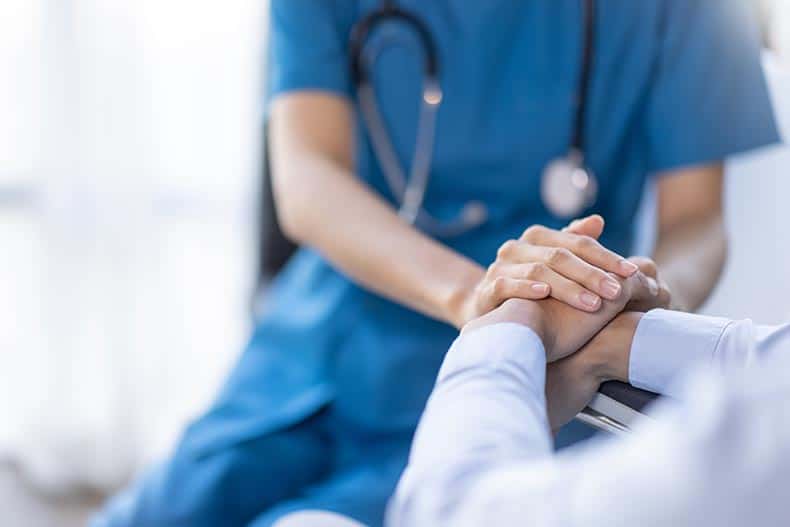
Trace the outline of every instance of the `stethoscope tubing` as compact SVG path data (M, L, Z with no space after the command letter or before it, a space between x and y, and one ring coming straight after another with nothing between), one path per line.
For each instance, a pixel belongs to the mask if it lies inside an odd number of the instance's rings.
M399 206L399 214L406 222L414 224L435 235L445 237L457 236L481 225L487 220L487 210L481 202L467 202L457 218L449 222L439 221L426 212L423 206L429 182L436 132L436 118L443 96L439 78L439 62L437 49L429 27L415 15L398 7L393 0L384 0L380 8L365 16L352 30L349 44L351 59L351 75L356 87L363 121L384 177ZM391 44L392 39L381 39L375 45L369 42L372 33L382 24L395 21L400 22L412 28L422 47L424 63L422 93L415 140L415 148L408 177L404 172L387 131L386 125L377 103L371 73L378 57L385 48ZM594 35L594 0L584 0L584 33L583 38L582 63L571 144L566 158L567 166L576 167L570 171L583 171L590 182L593 200L597 186L593 174L585 166L584 131ZM571 176L553 174L544 170L541 194L545 196L554 179ZM589 195L572 208L589 206Z

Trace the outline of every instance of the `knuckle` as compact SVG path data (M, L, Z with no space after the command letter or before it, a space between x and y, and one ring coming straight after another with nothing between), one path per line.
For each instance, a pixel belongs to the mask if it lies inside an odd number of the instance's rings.
M563 248L553 248L548 251L546 262L553 266L560 265L567 262L571 258L571 254L567 249Z
M495 277L501 274L502 265L497 261L495 261L489 265L487 269L486 273L488 277Z
M518 245L518 241L510 239L503 243L498 250L497 257L504 259L508 258L514 254Z
M500 276L494 279L492 283L492 291L494 296L498 297L504 294L506 289L507 283L506 279Z
M634 257L630 260L638 266L641 272L652 278L656 278L658 270L656 264L652 259L645 257Z
M547 268L545 264L538 262L533 262L535 263L526 264L525 271L525 278L532 280L538 280L544 276Z
M524 231L522 239L529 241L534 241L542 232L545 227L538 225L532 225Z
M590 267L584 275L586 283L598 285L598 284L613 278L617 281L620 282L617 277L610 274L606 272L594 267Z
M579 251L588 251L595 248L599 243L589 236L578 236L574 241L574 247Z

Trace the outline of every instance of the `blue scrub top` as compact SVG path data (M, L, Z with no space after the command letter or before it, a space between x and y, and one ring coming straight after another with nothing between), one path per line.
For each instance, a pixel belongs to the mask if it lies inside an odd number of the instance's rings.
M634 218L647 176L674 168L720 160L735 153L772 143L778 138L760 64L759 41L748 3L738 0L597 0L594 48L585 137L587 161L599 178L599 198L589 210L608 219L603 242L622 254L630 253ZM398 5L413 12L428 24L438 45L444 99L438 115L434 160L425 208L439 218L454 218L465 202L483 200L492 218L482 228L442 242L483 265L491 263L500 244L536 223L557 227L565 222L550 215L539 198L539 177L546 162L569 151L582 58L583 4L580 0L400 0ZM207 419L195 424L200 443L212 448L292 424L329 401L351 422L373 432L409 429L416 424L445 353L457 331L359 288L311 249L300 250L269 291L252 340ZM321 90L357 101L349 75L348 40L353 23L379 5L379 0L271 0L268 97L301 90ZM385 51L373 70L378 100L402 165L409 166L414 146L422 63L415 35L396 23L380 30L373 38L394 34L406 45ZM393 201L364 132L357 135L357 175L389 201Z

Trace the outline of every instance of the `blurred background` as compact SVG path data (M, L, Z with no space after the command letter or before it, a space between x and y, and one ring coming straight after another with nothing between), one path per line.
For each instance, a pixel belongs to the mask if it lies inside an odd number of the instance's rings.
M208 403L248 334L257 282L262 95L267 19L266 0L231 0L223 3L188 0L1 0L0 5L0 405L0 504L4 526L79 525L101 496L124 484L140 469L166 452L185 423ZM724 280L704 311L732 317L751 317L767 323L790 319L790 206L790 147L780 146L728 162L727 207L732 252ZM766 48L764 63L785 142L790 138L790 0L753 0L763 19ZM651 240L651 200L648 192L643 213L642 246L648 248Z

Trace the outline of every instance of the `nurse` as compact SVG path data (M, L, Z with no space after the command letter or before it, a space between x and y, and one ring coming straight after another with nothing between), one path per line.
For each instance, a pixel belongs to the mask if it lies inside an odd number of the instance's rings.
M638 268L622 256L631 253L635 216L646 180L654 177L658 199L658 240L653 258L661 276L674 293L674 306L697 308L715 285L724 261L726 242L722 221L722 163L726 156L776 142L777 136L761 70L758 39L745 3L738 0L631 0L438 1L400 0L398 6L416 15L429 28L440 60L439 78L443 91L424 210L443 222L455 218L466 203L480 202L487 212L485 221L457 236L439 237L403 221L359 115L359 95L351 79L348 42L354 24L381 5L379 0L272 0L267 109L278 215L285 233L303 245L271 287L251 340L213 406L187 430L170 458L109 504L94 525L269 525L286 513L302 509L330 509L372 526L381 524L384 507L405 464L411 437L446 350L463 324L511 297L540 298L550 295L581 310L593 312L620 292L605 272L628 276ZM395 22L378 29L371 39L397 37L406 45L385 48L371 73L382 117L401 166L409 166L415 144L423 63L417 34ZM596 176L598 193L583 213L599 213L607 219L606 232L598 219L585 234L556 230L567 221L550 213L541 197L541 175L548 162L565 155L573 142L585 52L591 52L581 137L586 161ZM585 46L586 5L593 8L593 46ZM645 259L636 261L650 274L654 263Z

